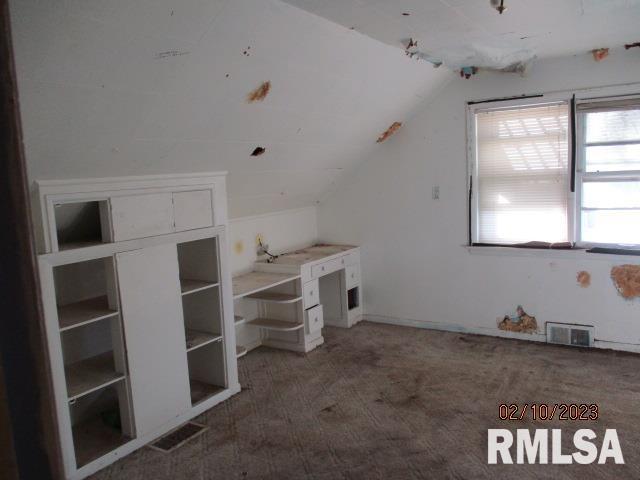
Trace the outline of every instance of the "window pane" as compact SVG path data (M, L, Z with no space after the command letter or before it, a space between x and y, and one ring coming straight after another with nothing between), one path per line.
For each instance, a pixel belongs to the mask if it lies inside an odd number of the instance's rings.
M619 181L615 182L587 182L583 184L583 208L640 208L640 182L636 181Z
M629 244L640 244L640 209L638 210L607 210L583 211L582 216L582 240L587 242L598 243Z
M480 112L476 114L476 126L478 173L478 236L477 241L484 243L503 243L508 244L532 241L562 242L568 241L567 214L568 168L568 107L566 103Z
M618 110L599 112L586 113L586 143L613 141L640 140L640 108L633 110Z
M598 172L640 170L640 145L614 145L610 146L598 146L586 147L586 172Z

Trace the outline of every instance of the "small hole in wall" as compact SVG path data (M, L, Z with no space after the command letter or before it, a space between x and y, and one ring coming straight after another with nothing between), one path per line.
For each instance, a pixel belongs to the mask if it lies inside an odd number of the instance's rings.
M256 147L251 154L251 156L259 156L265 153L266 149L262 147Z

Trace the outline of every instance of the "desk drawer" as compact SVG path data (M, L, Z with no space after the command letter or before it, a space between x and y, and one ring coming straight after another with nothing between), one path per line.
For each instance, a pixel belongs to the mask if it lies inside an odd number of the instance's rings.
M305 311L305 315L306 329L308 334L314 333L320 331L324 325L323 316L323 310L322 305L318 305Z
M313 266L312 267L312 278L316 279L323 276L344 268L341 263L340 258L332 260Z
M313 307L319 304L319 283L317 279L306 283L303 286L303 303L304 309L308 309Z
M359 285L360 281L360 273L358 265L352 265L345 268L346 284L346 288L349 289L353 288L355 286Z

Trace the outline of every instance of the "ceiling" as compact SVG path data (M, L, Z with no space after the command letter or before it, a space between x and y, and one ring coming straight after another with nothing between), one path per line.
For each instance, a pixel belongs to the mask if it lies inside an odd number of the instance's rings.
M553 57L584 53L596 48L619 47L627 43L640 41L640 0L505 0L506 11L500 16L487 0L283 0L288 3L355 30L390 45L402 48L410 38L417 40L419 51L454 68L469 66L503 68L518 62L525 62L533 58Z
M15 0L10 3L28 170L31 179L75 178L219 171L229 171L227 183L230 215L235 217L313 205L330 194L343 174L365 160L372 149L386 149L400 134L379 145L375 139L395 121L403 121L408 112L451 76L450 72L408 59L402 52L359 33L276 0L48 0ZM248 93L268 80L272 89L263 101L247 102ZM250 155L258 146L266 149L261 156Z

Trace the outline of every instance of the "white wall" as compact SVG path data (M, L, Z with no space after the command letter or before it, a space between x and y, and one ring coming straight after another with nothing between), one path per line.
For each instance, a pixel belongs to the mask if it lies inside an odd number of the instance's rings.
M399 132L368 158L366 163L340 184L336 193L319 207L319 240L362 244L362 267L365 314L378 320L403 319L405 323L497 334L496 319L514 311L518 303L538 319L539 326L551 321L596 325L596 339L617 344L599 342L598 346L624 348L640 345L640 300L626 301L618 295L609 277L612 264L640 263L640 258L599 257L592 254L569 252L552 252L531 257L519 251L497 256L471 255L463 245L467 243L467 183L465 117L465 102L469 100L638 81L640 76L639 52L614 51L606 61L596 64L589 55L538 62L525 80L516 75L480 73L477 77L467 80L456 78L430 102L421 105ZM585 269L593 275L591 288L577 286L576 273ZM430 199L433 185L440 185L440 201Z
M230 221L228 238L232 271L233 276L250 271L257 258L257 249L256 238L258 234L262 235L263 242L269 245L269 251L274 254L290 251L309 246L315 243L317 239L317 217L316 206L237 218Z
M352 167L375 142L377 136L443 79L443 71L406 57L402 51L276 0L12 0L10 4L28 171L31 179L73 178L228 170L229 210L233 217L314 205L344 171ZM273 86L264 102L247 104L246 95L266 80ZM266 147L266 153L256 158L249 155L258 146Z

